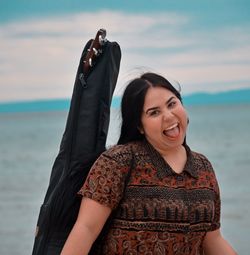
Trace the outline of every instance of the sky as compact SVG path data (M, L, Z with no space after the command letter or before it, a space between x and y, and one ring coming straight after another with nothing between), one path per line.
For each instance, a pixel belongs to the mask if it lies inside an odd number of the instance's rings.
M103 28L107 30L107 40L119 42L122 53L121 65L115 95L120 95L128 81L146 71L152 71L162 74L171 81L176 81L180 83L183 95L199 92L219 92L246 88L250 88L250 0L204 0L174 1L170 0L132 1L107 0L103 1L63 0L16 0L6 1L0 0L0 102L6 102L45 99L67 98L71 97L76 72L82 50L85 44L89 39L94 38L98 29Z

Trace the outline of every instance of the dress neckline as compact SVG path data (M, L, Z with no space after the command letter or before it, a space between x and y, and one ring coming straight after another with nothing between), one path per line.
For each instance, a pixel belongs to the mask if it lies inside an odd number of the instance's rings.
M157 171L157 175L161 178L163 178L169 176L178 176L182 175L186 172L190 174L192 177L197 178L198 176L193 164L193 156L191 151L188 145L184 144L184 147L186 151L187 155L187 160L181 173L176 173L171 167L164 159L160 153L145 139L143 142L147 153L149 156L153 165L156 167Z

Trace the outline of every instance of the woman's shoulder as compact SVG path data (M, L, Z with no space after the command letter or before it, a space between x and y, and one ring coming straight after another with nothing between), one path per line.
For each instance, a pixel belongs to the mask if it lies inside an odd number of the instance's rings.
M135 152L139 151L142 146L140 142L134 141L136 142L131 142L124 144L118 145L114 145L107 148L107 150L102 153L103 156L114 160L120 162L125 160L126 161L130 161L132 158L133 154L135 154Z
M203 154L199 152L193 151L192 152L193 160L195 164L195 165L199 166L203 169L208 171L212 171L213 173L213 168L211 163L207 157Z
M141 149L142 147L143 149L143 142L139 141L134 141L124 144L112 145L108 147L106 151L103 153L108 154L116 154L125 153L125 154L132 151L136 151Z

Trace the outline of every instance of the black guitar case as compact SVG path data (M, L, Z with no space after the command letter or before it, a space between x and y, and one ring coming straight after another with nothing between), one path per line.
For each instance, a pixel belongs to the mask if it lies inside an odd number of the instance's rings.
M33 248L32 255L56 255L60 253L67 238L76 220L81 200L77 193L83 184L92 165L97 158L105 149L110 117L110 108L112 97L116 84L120 66L121 54L120 45L116 42L109 42L107 39L102 46L99 55L96 59L95 63L91 63L88 73L84 73L84 63L85 59L94 40L89 40L83 50L77 72L69 111L65 129L61 142L59 152L53 165L48 188L45 197L44 201L40 209L37 225L37 229Z

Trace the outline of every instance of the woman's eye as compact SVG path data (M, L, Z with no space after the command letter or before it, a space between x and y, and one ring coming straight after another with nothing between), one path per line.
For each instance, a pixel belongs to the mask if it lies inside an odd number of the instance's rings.
M176 101L173 101L169 103L168 106L170 108L174 107L176 105Z
M158 115L160 111L158 110L154 110L149 112L149 116L157 116Z

